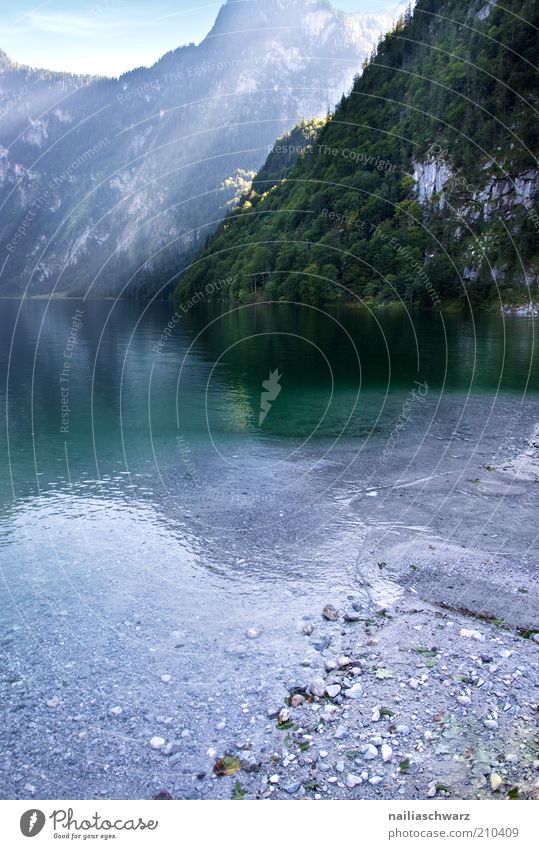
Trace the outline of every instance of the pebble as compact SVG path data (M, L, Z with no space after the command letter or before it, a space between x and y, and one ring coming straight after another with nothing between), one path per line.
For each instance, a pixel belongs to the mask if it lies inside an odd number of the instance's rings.
M369 784L373 785L377 785L383 781L383 777L381 776L372 776L369 780Z
M358 785L362 783L362 778L356 774L349 773L346 779L346 784L349 789L352 789Z
M290 717L290 711L286 708L282 708L278 716L278 720L280 724L283 724L289 721Z
M346 655L341 655L338 660L338 664L340 668L344 668L350 665L351 665L352 661L350 657Z
M388 744L383 744L381 748L381 752L383 761L387 763L391 761L393 756L393 752L392 747Z
M36 790L35 786L29 783L28 783L26 784L25 784L23 789L29 793L31 795L35 794Z
M117 706L112 707L109 712L110 714L111 715L116 717L121 715L123 712L123 710L121 706L115 705Z
M326 689L325 683L323 679L317 678L312 681L309 686L309 691L313 696L322 697L325 695Z
M161 749L165 746L165 742L166 742L164 738L159 736L153 736L150 740L150 747L155 750Z
M349 731L347 727L340 725L342 726L338 726L335 732L334 737L336 739L344 739L348 737L350 732Z
M270 718L274 718L278 716L281 709L279 706L271 706L267 708L267 716Z
M273 784L275 784L279 783L280 778L278 774L274 774L269 777L269 782Z
M360 621L360 614L354 611L348 611L344 613L344 619L346 622L353 623Z
M491 789L495 792L500 789L503 783L503 780L499 774L493 771L490 775L490 781Z
M494 730L498 729L499 726L497 720L493 718L488 717L483 720L483 723L486 728L490 730Z
M419 685L419 681L418 680L414 678L410 678L408 682L408 686L412 689L415 690L417 689Z
M171 675L166 673L160 676L160 680L164 683L168 683L172 680L172 676Z
M60 700L58 696L54 696L46 701L46 703L47 707L51 708L55 708L60 704Z
M339 759L341 760L338 760L335 766L335 770L339 773L343 773L345 768L345 763L343 759Z
M475 639L480 641L484 641L484 635L480 632L478 630L462 628L460 631L460 635L464 637L469 638Z
M378 751L376 747L371 744L367 744L362 750L362 755L365 760L372 760L378 757Z
M294 794L300 790L301 784L298 782L295 782L284 785L282 785L282 789L289 794Z
M302 633L307 636L311 636L314 631L314 625L311 623L305 623L302 627Z
M217 730L223 730L226 726L226 719L221 719L216 725Z
M296 708L303 704L305 701L305 697L301 694L293 694L290 700L290 704L292 708Z
M459 704L463 706L467 706L471 705L471 698L465 694L460 693L457 697L457 701Z
M255 627L251 627L246 630L245 635L250 639L254 639L258 637L260 635L261 631Z
M362 685L357 681L352 687L345 691L345 696L350 699L354 700L360 698L363 693L363 689Z
M326 691L327 695L331 698L336 698L334 697L338 696L341 691L341 686L337 684L326 685Z
M329 621L336 621L339 615L338 611L334 605L328 603L324 607L322 612L323 617Z
M326 660L324 665L325 667L326 672L330 672L335 670L338 666L337 662L333 660Z

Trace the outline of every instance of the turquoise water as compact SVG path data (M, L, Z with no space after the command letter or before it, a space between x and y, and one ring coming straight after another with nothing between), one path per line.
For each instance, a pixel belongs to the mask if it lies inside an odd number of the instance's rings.
M208 451L203 463L225 464L236 443L256 450L317 451L317 442L338 439L383 440L414 382L428 385L430 397L509 394L518 400L539 390L539 358L535 342L536 322L493 315L469 317L457 315L386 313L345 309L330 311L286 305L193 308L174 322L170 337L163 337L174 309L166 303L148 306L130 302L25 301L3 301L1 310L0 361L5 418L1 433L2 470L0 492L4 501L53 487L112 475L145 474L163 467L165 477L177 462L193 470L189 452ZM259 425L262 384L273 370L278 370L280 390L263 422ZM62 420L62 401L69 410Z
M37 787L37 798L148 798L151 780L182 794L183 783L164 757L156 763L146 745L162 718L190 731L182 757L193 774L206 765L208 745L223 746L214 729L223 715L250 734L250 710L264 713L278 681L300 667L300 650L289 638L299 619L321 608L331 592L357 592L358 566L374 537L421 533L483 544L492 535L498 550L532 546L535 521L523 522L515 537L514 503L496 501L495 516L483 492L468 483L484 475L484 467L521 452L538 418L539 365L535 321L491 315L469 317L315 309L293 305L201 306L175 317L171 304L5 300L0 308L0 569L4 590L0 615L7 674L1 681L7 734L18 741L12 764L0 783L0 796L21 798L25 780ZM33 710L58 693L62 707L35 721ZM129 725L111 729L109 708L121 703ZM72 784L73 763L85 765L75 791ZM535 516L536 502L519 505L520 515ZM112 769L105 773L95 752L103 751ZM254 626L263 636L252 642L245 633ZM166 672L176 683L167 689L159 677Z

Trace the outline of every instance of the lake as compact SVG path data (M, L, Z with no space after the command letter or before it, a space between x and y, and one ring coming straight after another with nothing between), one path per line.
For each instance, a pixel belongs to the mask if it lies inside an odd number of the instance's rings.
M3 681L6 739L18 741L3 767L3 795L21 799L27 779L37 787L37 798L140 798L162 785L188 795L210 743L218 749L228 733L245 734L253 717L263 713L277 682L303 660L288 634L335 590L366 594L380 603L396 589L388 583L365 583L362 570L381 537L426 532L472 544L493 542L498 551L525 552L534 544L535 500L520 505L518 534L512 504L498 503L496 512L462 481L479 481L484 469L524 452L538 419L539 363L536 320L491 314L420 314L283 304L174 306L126 301L2 300L0 310L0 363L3 417L0 429L0 557L4 587L1 616L5 673ZM149 738L172 726L184 745L180 770L164 757L155 764L144 746ZM121 728L110 715L113 707L122 707Z

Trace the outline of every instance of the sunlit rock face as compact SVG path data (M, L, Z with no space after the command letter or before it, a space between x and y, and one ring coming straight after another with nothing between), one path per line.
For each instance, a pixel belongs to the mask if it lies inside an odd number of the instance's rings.
M414 162L414 179L416 183L418 199L420 203L424 204L432 200L434 194L440 194L438 204L442 209L444 202L442 191L450 179L452 173L450 168L447 163L440 159L432 159L424 162Z
M379 34L391 26L391 16L345 15L321 0L249 0L224 4L209 35L197 46L191 44L169 52L150 68L139 68L114 79L61 74L20 66L0 52L0 243L7 258L0 282L1 293L69 292L118 295L126 291L144 294L166 293L173 285L169 278L183 268L223 216L231 200L245 190L275 138L302 118L325 114L348 88Z

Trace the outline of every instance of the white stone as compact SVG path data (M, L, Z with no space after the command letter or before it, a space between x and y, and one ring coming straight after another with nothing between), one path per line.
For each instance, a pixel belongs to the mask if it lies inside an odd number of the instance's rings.
M499 774L493 771L490 776L491 789L495 792L500 789L503 783L503 780Z
M363 758L366 760L371 760L375 759L378 755L378 751L376 747L371 744L367 744L362 751Z
M350 773L346 779L346 784L349 789L353 789L356 786L362 783L362 779L360 776Z
M382 758L385 763L392 761L393 752L392 747L388 744L384 743L381 748Z
M322 697L325 695L326 689L325 683L322 678L318 678L313 680L309 686L309 691L313 696Z
M358 681L352 685L352 687L345 691L345 695L347 698L355 700L361 697L363 693L362 685Z
M164 747L166 742L164 738L160 736L153 736L150 740L150 747L155 750L158 750Z
M460 635L464 637L469 638L475 639L480 641L484 641L484 635L480 632L478 630L462 628L460 631Z

